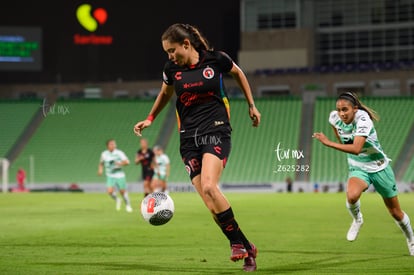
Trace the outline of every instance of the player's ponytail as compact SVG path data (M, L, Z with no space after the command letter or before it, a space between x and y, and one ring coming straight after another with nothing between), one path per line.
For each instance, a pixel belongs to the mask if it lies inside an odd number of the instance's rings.
M342 99L348 100L353 106L357 106L359 110L360 109L363 110L368 113L369 117L374 121L379 121L379 116L376 111L365 105L361 102L356 94L352 92L344 92L338 96L337 100Z
M191 25L187 24L176 23L167 28L161 37L161 41L167 40L173 43L183 43L184 39L189 39L191 44L197 51L206 50L214 50L210 46L208 41L201 33L197 28Z

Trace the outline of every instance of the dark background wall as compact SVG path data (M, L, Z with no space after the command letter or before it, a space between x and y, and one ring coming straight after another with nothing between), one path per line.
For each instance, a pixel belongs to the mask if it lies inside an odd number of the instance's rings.
M239 0L227 0L193 1L189 0L169 1L134 1L128 0L116 1L112 0L90 1L82 1L3 1L0 7L0 26L33 26L42 28L43 63L42 70L38 72L10 71L0 71L0 83L53 83L113 81L120 79L126 81L160 79L163 65L167 58L161 47L160 37L163 31L170 25L177 22L195 25L203 32L215 49L225 50L236 60L240 42L240 7ZM74 34L91 35L78 22L76 18L76 10L78 6L85 3L90 4L95 9L101 7L107 11L108 19L94 34L113 37L113 45L74 45L73 38Z

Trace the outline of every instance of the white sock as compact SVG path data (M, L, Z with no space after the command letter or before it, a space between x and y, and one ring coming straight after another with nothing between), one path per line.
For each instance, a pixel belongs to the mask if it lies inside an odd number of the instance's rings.
M410 223L410 219L408 215L404 212L404 215L402 220L400 221L396 221L396 223L400 228L404 234L406 238L410 241L414 240L413 239L413 231L412 227Z
M129 197L127 192L124 192L123 197L124 201L126 205L130 205L130 202Z
M362 213L361 215L360 208L360 201L359 199L356 203L352 204L350 204L347 200L346 202L346 206L350 214L354 220L357 220L361 219Z

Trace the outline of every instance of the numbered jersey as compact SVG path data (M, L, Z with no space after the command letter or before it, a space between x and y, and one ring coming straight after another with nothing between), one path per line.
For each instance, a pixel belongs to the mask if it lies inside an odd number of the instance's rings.
M106 175L106 176L116 178L120 178L125 177L125 174L121 167L116 164L116 163L121 162L128 159L124 152L120 150L116 149L112 151L106 150L101 154L100 162L104 164Z
M376 131L373 123L367 112L363 110L358 110L355 114L353 122L349 124L345 124L340 118L337 111L333 111L330 113L329 122L337 131L343 144L353 144L355 136L362 136L367 138L361 152L357 155L351 154L347 154L348 162L350 170L362 170L368 172L376 172L382 170L388 165L390 160L384 152L378 140Z

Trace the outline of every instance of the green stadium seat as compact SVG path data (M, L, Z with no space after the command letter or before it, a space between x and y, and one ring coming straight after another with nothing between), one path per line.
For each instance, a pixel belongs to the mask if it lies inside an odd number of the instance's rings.
M1 139L0 148L0 157L4 157L9 151L23 132L37 111L39 111L41 107L41 101L0 101L0 141Z
M97 176L97 168L101 152L106 149L105 143L107 139L112 138L116 139L118 148L124 151L130 159L131 164L125 168L128 182L136 182L140 181L141 167L134 165L135 154L139 147L139 138L133 134L133 127L138 120L145 119L154 101L134 100L89 100L85 101L68 100L55 102L57 110L68 109L68 114L58 113L48 114L34 135L11 168L12 175L16 172L18 167L16 164L27 163L26 160L33 155L35 166L34 179L35 183L94 183L105 182L105 178ZM151 142L157 138L159 130L162 124L165 112L162 112L153 125L144 131L144 136Z

